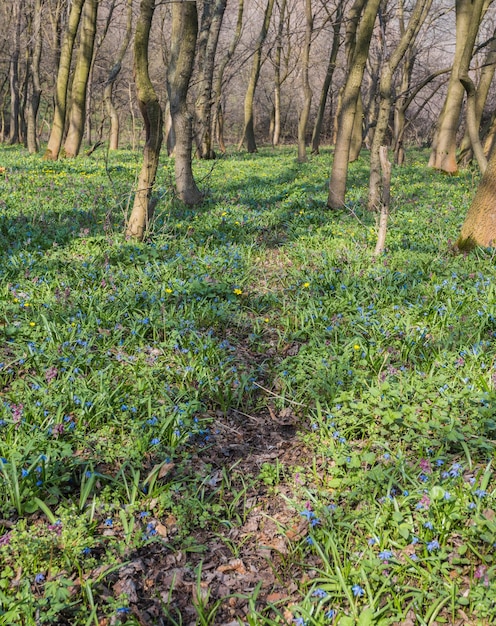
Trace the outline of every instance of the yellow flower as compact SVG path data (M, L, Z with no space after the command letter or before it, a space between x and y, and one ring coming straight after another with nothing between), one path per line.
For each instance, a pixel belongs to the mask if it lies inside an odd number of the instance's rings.
M267 323L269 322L269 318L264 318L264 322Z
M233 291L234 294L237 295L241 295L243 293L241 289L237 288L236 287Z
M17 297L13 299L14 304L15 303L18 303L19 301L19 300Z
M29 326L34 327L36 325L35 322L31 322L33 321L29 322Z
M165 291L165 292L169 294L173 292L174 291L170 288L166 288Z
M224 210L221 214L222 217L226 216L227 214L226 210L225 212Z
M28 308L30 305L27 301L23 306L26 308Z
M301 285L305 288L308 288L310 286L310 282L306 282Z
M360 350L360 345L356 344L352 347L357 351Z

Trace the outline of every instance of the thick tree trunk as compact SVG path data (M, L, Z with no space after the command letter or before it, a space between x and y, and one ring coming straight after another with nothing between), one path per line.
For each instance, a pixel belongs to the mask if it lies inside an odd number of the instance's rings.
M27 145L28 151L32 154L38 152L39 148L37 133L37 118L41 95L40 66L42 47L41 18L42 4L42 0L35 0L33 8L33 32L32 36L33 42L33 49L31 57L31 81L29 99L27 105L27 114L26 118L27 122Z
M262 48L267 36L269 26L274 4L274 0L267 0L262 27L256 42L253 57L252 66L244 102L244 127L242 139L240 145L246 142L246 148L249 153L253 153L257 151L254 128L254 97L260 73L262 53Z
M198 27L197 4L191 0L187 2L172 3L172 24L170 57L167 75L167 89L174 132L176 141L175 154L175 179L178 196L185 203L189 205L198 204L202 199L202 195L196 185L192 170L192 118L187 105L187 95L194 62Z
M340 42L340 31L342 22L344 5L344 0L339 0L336 10L336 16L333 25L333 37L330 55L325 77L321 92L318 109L314 125L311 142L311 146L312 154L318 154L319 152L321 134L325 111L328 97L329 89L333 79Z
M480 183L473 201L468 212L461 230L457 245L460 250L469 250L475 246L496 247L496 151L494 151L489 161L488 165Z
M98 0L86 0L83 10L80 44L78 52L72 87L71 102L68 131L64 147L65 156L69 158L75 158L79 153L84 131L87 88L93 56L93 50L95 41Z
M456 158L456 137L459 126L460 116L464 95L464 89L459 80L460 74L467 73L472 55L464 55L465 46L472 52L482 17L484 6L489 0L456 0L456 42L454 62L444 106L439 117L429 162L429 166L448 173L455 173L458 168Z
M200 29L198 51L198 72L197 83L198 94L195 107L196 115L196 138L198 157L205 159L210 159L215 157L212 144L212 120L213 86L216 53L220 31L226 6L227 0L205 0Z
M305 0L305 7L306 24L305 35L305 39L302 58L302 68L304 103L299 117L298 128L298 162L301 163L307 161L306 148L306 132L312 98L312 92L309 77L310 51L313 28L313 17L311 0Z
M344 207L347 175L351 142L361 84L373 30L379 6L381 0L369 0L365 6L356 37L356 43L343 93L341 109L338 124L338 131L329 187L328 206L333 209Z
M116 80L121 70L123 60L131 39L132 29L132 10L133 0L127 0L127 9L126 28L123 40L112 68L109 73L104 89L104 100L106 111L110 121L109 140L109 150L113 151L118 149L119 141L119 118L117 110L113 102L113 88Z
M72 56L74 43L80 20L83 5L86 0L72 0L67 28L61 50L55 92L55 103L54 116L48 143L44 158L57 161L62 143L66 114L67 94Z
M150 31L155 7L155 0L141 0L140 11L136 27L134 46L134 70L138 102L145 126L146 136L142 166L139 177L132 211L126 228L126 238L133 238L141 241L144 237L153 212L152 193L158 166L163 135L163 114L154 88L149 77L148 66L148 51Z

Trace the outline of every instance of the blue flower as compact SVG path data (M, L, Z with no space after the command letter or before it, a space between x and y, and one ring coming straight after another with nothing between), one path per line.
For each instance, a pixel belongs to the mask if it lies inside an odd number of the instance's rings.
M392 551L388 550L382 550L378 555L379 559L384 560L382 561L387 561L390 559L394 556Z
M320 588L318 588L314 590L312 594L313 597L323 598L327 597L327 592L324 590Z
M440 545L438 541L436 540L432 540L431 542L427 543L426 547L427 547L428 552L431 552L439 549L440 547Z
M37 584L44 582L45 578L45 575L42 573L37 573L35 577L35 583L39 583Z
M430 521L428 521L424 523L424 527L428 529L432 530L433 528L434 527L432 522Z
M365 591L360 585L356 584L351 587L354 596L357 597L362 597L365 593Z
M333 609L330 609L326 612L325 617L326 619L333 620L337 613L337 611Z
M307 623L302 617L298 617L293 619L293 624L295 624L295 626L306 626L307 624Z
M111 518L107 518L104 523L106 527L112 527L113 525L113 520Z
M485 498L483 497L487 496L487 491L486 491L482 489L476 489L474 492L475 495L480 498Z
M158 445L160 443L160 439L156 437L154 438L150 441L151 446L152 445Z

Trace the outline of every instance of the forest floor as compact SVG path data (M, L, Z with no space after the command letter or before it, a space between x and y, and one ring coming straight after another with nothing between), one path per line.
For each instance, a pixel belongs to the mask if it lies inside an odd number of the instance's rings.
M491 624L496 613L496 488L493 468L496 437L496 269L493 249L460 256L452 249L478 180L475 170L444 178L426 168L426 153L412 151L404 168L393 168L392 206L385 254L373 258L377 231L374 216L366 212L367 154L351 165L346 210L331 213L325 206L332 154L329 150L298 165L293 148L263 149L255 156L235 152L212 163L195 163L195 174L206 195L203 206L188 210L175 199L172 187L173 163L164 157L157 179L158 211L144 243L126 241L122 235L141 155L127 151L48 163L18 147L1 146L0 163L0 624L108 626L115 624L208 626L261 625L380 625Z

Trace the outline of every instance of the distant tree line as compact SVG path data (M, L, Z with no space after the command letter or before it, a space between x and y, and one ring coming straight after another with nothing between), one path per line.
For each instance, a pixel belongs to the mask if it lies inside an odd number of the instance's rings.
M429 166L450 174L475 158L486 178L496 175L496 164L489 158L496 135L496 97L493 79L496 60L495 8L490 0L155 0L12 0L0 4L0 141L11 144L22 143L34 154L43 146L44 159L75 158L85 144L89 151L104 143L112 151L125 144L134 148L144 141L143 164L126 235L142 239L153 210L153 188L162 142L175 160L177 194L182 201L193 206L203 199L192 174L191 158L212 159L230 142L255 153L259 144L297 143L297 160L303 162L323 144L334 144L334 158L330 176L328 207L335 210L345 206L348 166L365 146L370 152L369 209L380 213L384 229L387 223L390 166L387 147L397 165L403 164L405 144L413 143L431 147ZM459 245L490 244L496 236L485 224L483 238L473 226L464 228Z

